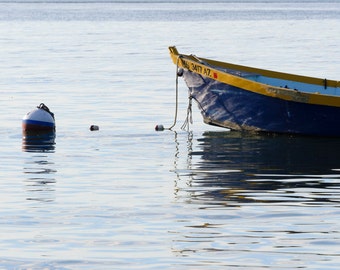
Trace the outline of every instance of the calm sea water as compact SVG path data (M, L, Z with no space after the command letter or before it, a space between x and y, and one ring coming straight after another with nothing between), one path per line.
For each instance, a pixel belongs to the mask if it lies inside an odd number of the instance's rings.
M172 131L154 132L155 124L171 125L174 119L175 99L175 67L170 60L167 47L174 44L182 52L243 64L330 79L339 79L340 61L340 1L224 1L201 2L184 1L0 1L0 93L1 119L0 264L1 269L236 269L338 269L340 262L340 139L279 136L250 136L204 125L196 107L193 112L194 123L187 132L180 128L186 117L187 91L184 83L180 81L178 125ZM43 101L55 114L57 128L55 144L28 146L21 135L21 118ZM95 132L88 130L93 123L101 129Z

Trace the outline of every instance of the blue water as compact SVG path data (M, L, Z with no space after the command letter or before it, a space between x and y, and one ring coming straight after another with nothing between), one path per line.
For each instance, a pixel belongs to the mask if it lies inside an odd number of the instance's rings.
M0 89L1 123L0 260L1 269L294 269L338 269L340 262L339 204L340 200L340 143L338 139L239 134L203 124L196 105L193 106L193 122L188 131L180 128L186 117L187 91L183 81L179 82L179 106L177 126L172 131L154 132L155 124L169 126L173 123L175 110L175 67L170 60L167 47L175 44L180 52L282 71L338 80L340 67L340 1L226 1L200 2L179 1L0 1ZM55 115L57 129L54 143L29 146L22 136L21 118L43 101ZM90 132L89 127L94 124L99 126L99 131Z

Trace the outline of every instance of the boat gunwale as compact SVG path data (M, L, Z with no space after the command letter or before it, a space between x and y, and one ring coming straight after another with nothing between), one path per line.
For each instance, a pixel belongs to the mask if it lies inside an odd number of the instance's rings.
M287 88L274 86L258 82L222 71L218 68L231 69L238 71L247 72L266 77L283 79L283 80L300 82L313 85L323 86L336 88L340 87L340 81L330 80L286 73L262 69L239 65L203 58L199 58L193 55L179 54L176 47L172 46L169 49L172 60L177 65L190 71L220 82L249 91L268 96L285 100L311 104L340 107L340 96L330 95L317 92L313 93L305 92Z

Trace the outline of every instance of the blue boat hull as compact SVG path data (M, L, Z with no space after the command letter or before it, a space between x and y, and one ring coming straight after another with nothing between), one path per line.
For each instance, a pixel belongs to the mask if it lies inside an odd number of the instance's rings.
M242 130L268 132L297 134L321 136L340 136L340 107L327 106L286 100L259 94L229 85L195 73L185 70L183 75L190 92L191 97L197 101L205 122L211 124L236 130Z

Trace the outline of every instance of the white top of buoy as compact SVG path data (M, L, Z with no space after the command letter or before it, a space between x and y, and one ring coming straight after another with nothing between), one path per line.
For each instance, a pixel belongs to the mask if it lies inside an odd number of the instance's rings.
M23 118L23 120L29 120L43 122L50 123L54 123L55 121L51 114L43 109L37 108L32 111L26 114Z

